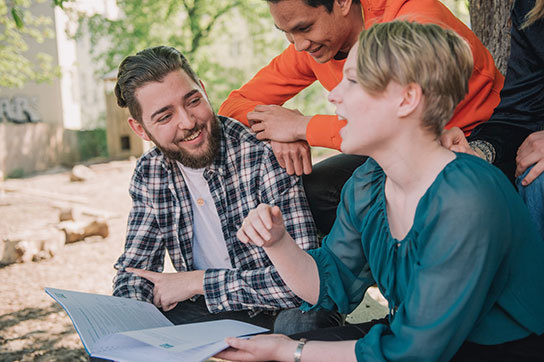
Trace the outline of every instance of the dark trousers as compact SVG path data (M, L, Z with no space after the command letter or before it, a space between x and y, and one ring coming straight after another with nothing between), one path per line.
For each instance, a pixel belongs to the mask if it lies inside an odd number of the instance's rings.
M290 334L317 329L344 325L344 317L338 313L324 310L306 312L302 312L297 308L282 310L276 313L262 312L251 318L247 311L230 311L213 314L208 311L205 301L203 297L200 297L194 302L188 300L180 303L173 309L163 313L170 321L176 325L208 321L224 319L232 319L260 326L269 329L275 333Z
M366 156L340 154L328 158L314 165L311 174L303 176L303 183L305 191L314 220L320 233L324 235L328 234L333 224L336 217L336 210L340 200L341 191L345 183L351 176L353 172L367 160Z
M516 155L518 149L525 140L533 131L522 126L517 126L494 122L484 122L476 128L468 138L469 141L478 140L482 140L487 141L496 146L496 158L493 164L500 169L509 179L513 184L515 183Z
M470 342L465 342L451 360L457 362L483 362L508 361L515 362L544 361L544 334L540 336L533 334L526 338L496 345L482 345ZM300 333L289 336L294 339L305 338L309 340L324 341L334 341L355 340L364 337L375 324L388 324L387 317L385 318L363 323L323 329Z

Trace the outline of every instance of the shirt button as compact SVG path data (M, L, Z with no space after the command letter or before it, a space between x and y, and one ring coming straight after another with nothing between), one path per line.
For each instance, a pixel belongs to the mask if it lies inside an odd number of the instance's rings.
M219 310L223 310L223 306L222 305L218 305L218 307L217 307Z
M400 247L401 243L398 243L396 244L397 248Z
M205 202L204 201L202 198L198 198L197 200L197 204L200 206L203 206Z

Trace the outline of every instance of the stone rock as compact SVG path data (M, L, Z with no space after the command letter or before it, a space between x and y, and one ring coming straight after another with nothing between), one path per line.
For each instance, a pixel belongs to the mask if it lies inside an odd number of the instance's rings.
M1 240L0 241L0 264L4 265L9 264L15 263L17 259L17 255L16 246L19 240L11 240L6 238Z
M61 222L66 221L70 221L74 220L73 211L73 209L71 208L63 208L59 210L59 221Z
M64 233L53 227L43 229L28 231L23 233L15 234L9 236L1 241L0 246L0 263L4 264L19 263L48 259L59 253L64 245L65 241Z
M91 179L95 177L95 174L90 168L83 165L75 165L72 169L70 175L70 181L74 182L78 182L85 181Z
M95 220L83 221L85 220L77 221L66 221L59 223L57 227L65 233L65 243L71 243L79 241L89 236L98 235L105 239L109 234L109 229L108 225L106 221L102 219L93 219Z

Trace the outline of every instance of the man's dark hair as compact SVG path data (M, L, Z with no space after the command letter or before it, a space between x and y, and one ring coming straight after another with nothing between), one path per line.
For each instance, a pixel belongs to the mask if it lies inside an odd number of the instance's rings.
M171 72L182 69L197 85L200 84L197 76L190 66L187 60L179 51L172 47L164 46L158 46L145 49L133 56L129 56L124 59L119 66L117 81L114 91L117 98L118 105L123 108L127 107L132 117L142 124L142 113L140 105L135 96L136 90L150 82L160 82Z
M312 7L316 8L320 6L324 6L329 14L330 13L331 13L333 8L334 2L336 0L303 0L306 4ZM284 0L266 0L268 2L276 4ZM360 0L352 0L352 3L356 4L360 4Z

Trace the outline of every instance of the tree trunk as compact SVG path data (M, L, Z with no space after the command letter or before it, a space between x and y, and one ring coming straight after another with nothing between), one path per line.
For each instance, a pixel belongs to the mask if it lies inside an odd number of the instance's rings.
M469 8L471 25L472 29L482 42L489 50L494 59L497 66L500 71L505 75L510 49L510 28L511 24L510 17L510 11L514 0L469 0Z

